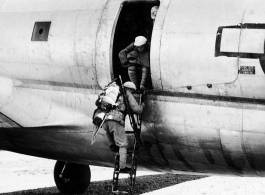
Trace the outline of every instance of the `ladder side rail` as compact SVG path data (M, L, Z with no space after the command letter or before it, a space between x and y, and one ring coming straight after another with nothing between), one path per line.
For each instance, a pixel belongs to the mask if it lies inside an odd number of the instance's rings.
M128 100L126 96L124 87L122 83L123 83L122 80L121 76L119 74L120 81L121 83L122 93L124 100L127 113L128 112L130 123L135 134L138 142L140 143L139 129L138 128L134 117L132 111L131 113L131 109L130 109Z

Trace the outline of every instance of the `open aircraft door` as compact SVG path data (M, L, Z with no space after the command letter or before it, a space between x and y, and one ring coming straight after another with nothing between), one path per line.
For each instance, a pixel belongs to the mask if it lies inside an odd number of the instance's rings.
M96 72L99 86L102 88L113 79L113 73L112 64L110 59L112 59L112 46L113 28L115 25L117 18L117 16L119 13L122 0L118 1L108 1L105 6L102 13L99 24L97 32L96 44L95 53Z
M119 52L133 42L136 36L145 36L150 42L152 31L152 21L150 13L152 6L160 5L158 0L138 0L134 1L128 0L127 1L121 0L115 1L108 1L103 11L99 24L97 34L95 54L96 62L96 69L99 86L103 87L114 78L118 78L118 75L122 75L124 81L127 81L126 74L127 76L126 68L122 68L118 56Z
M135 41L136 36L143 36L147 38L147 44L149 45L153 36L152 34L153 30L153 20L151 17L151 9L155 6L159 6L160 1L156 0L138 0L130 1L126 1L120 2L119 8L119 12L117 13L116 20L113 27L113 35L111 47L112 47L112 55L111 53L112 58L113 78L118 78L119 75L121 75L124 82L130 80L128 76L128 68L123 66L120 61L119 56L119 52ZM152 89L151 84L146 88ZM156 44L154 48L158 47Z

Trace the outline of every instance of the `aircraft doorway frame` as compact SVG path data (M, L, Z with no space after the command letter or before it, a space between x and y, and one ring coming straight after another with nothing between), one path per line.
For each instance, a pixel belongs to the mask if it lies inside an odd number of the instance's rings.
M123 82L129 81L129 78L127 68L122 67L118 56L119 52L133 42L136 36L145 36L148 41L149 46L151 42L151 38L153 30L153 21L151 17L151 8L154 6L160 6L160 0L140 0L138 1L125 1L121 4L118 12L116 17L116 21L114 24L112 35L112 42L110 50L111 50L110 56L111 58L110 62L113 72L112 79L116 78L120 75L122 76ZM150 83L149 88L152 88ZM151 83L151 78L149 82Z

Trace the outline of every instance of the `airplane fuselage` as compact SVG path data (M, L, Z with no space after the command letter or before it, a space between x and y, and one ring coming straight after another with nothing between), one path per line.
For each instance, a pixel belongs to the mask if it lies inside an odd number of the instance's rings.
M210 0L192 1L169 0L153 1L140 1L106 0L102 1L82 0L55 1L49 0L40 2L31 0L22 1L7 0L0 2L0 27L0 86L0 149L53 159L93 165L113 166L114 156L109 150L104 130L100 130L96 144L90 145L93 131L92 117L97 97L103 87L122 72L115 57L119 48L133 40L124 41L122 35L122 19L125 14L122 10L138 5L143 10L159 3L159 10L153 26L150 41L150 66L152 87L147 91L141 137L143 144L140 150L139 166L153 170L177 172L183 171L188 172L212 174L226 174L250 176L265 176L265 147L264 143L265 133L265 80L263 59L264 53L265 23L264 11L265 3L260 0L250 1L234 0L214 1ZM129 135L129 148L133 146L133 139ZM128 120L125 129L131 131Z

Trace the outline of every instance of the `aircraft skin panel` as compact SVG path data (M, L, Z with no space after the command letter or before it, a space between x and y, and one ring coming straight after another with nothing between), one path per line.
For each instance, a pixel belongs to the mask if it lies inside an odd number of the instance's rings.
M1 51L1 75L21 79L45 81L87 85L91 88L95 88L97 83L94 54L95 50L95 43L98 26L98 22L101 16L103 10L91 10L87 11L52 12L38 13L40 12L12 13L0 13L0 24L6 27L5 31L0 33ZM31 41L35 21L51 21L50 32L48 42L39 42ZM10 58L11 53L17 53ZM15 29L20 28L19 34Z
M243 19L243 23L257 23L261 24L265 22L264 21L265 13L263 11L264 7L264 2L261 0L254 0L250 2L248 1L244 1L245 11Z
M150 103L150 107L155 107L157 115L145 115L147 121L151 120L157 123L156 133L159 144L164 149L166 158L171 166L175 164L179 161L187 168L197 170L203 170L205 165L205 170L213 170L219 167L218 170L222 167L223 171L227 168L234 173L241 175L247 174L252 175L264 175L262 164L264 147L263 140L264 131L261 127L263 122L262 118L263 114L264 106L257 104L249 104L245 108L241 102L231 102L211 100L203 100L191 98L190 99L178 97L174 98L165 96L152 96ZM255 125L248 133L244 131L245 121L249 126L256 120ZM244 113L249 111L251 114L247 116ZM150 109L146 113L153 113ZM260 169L256 169L256 162ZM175 148L170 150L170 147ZM255 136L257 134L260 136Z
M70 0L66 3L62 0L55 0L57 1L49 0L42 0L37 2L33 0L25 0L21 1L13 0L2 0L0 4L0 8L1 12L35 12L56 11L60 11L81 10L102 9L103 9L107 1L107 0L96 1L90 0Z
M48 100L43 99L43 97L33 95L23 92L23 89L14 91L10 100L6 105L1 108L1 112L2 112L23 126L41 126L53 124L64 124L71 123L78 119L87 118L87 115L81 112L55 103Z
M79 91L74 88L67 87L68 91L63 91L62 88L57 87L58 91L52 90L38 89L24 88L24 91L26 91L31 94L40 96L44 98L49 99L54 102L58 104L60 104L70 108L78 110L86 114L90 117L94 116L93 115L94 110L95 106L95 102L98 97L98 94L102 91L98 91L86 89L79 89ZM90 94L89 96L86 94Z
M262 176L264 167L261 163L264 155L262 148L263 133L259 133L259 139L255 135L258 133L256 129L252 131L246 132L242 132L242 105L235 104L233 108L226 106L224 102L218 102L206 100L192 100L188 98L169 98L161 96L159 101L149 101L147 106L149 109L154 107L158 110L167 110L168 113L176 116L175 120L166 114L162 116L161 114L144 115L144 123L142 135L143 146L139 163L143 167L155 170L191 171L206 173L216 173L242 175L254 175L257 173ZM110 166L113 161L114 155L109 150L104 131L100 131L96 144L91 146L92 126L87 118L76 120L71 126L69 121L65 124L40 127L28 127L21 128L1 129L9 139L12 144L16 149L11 151L52 158L63 159L68 159L72 161L86 163L94 162L103 165ZM248 111L255 112L256 108L252 106ZM151 110L147 110L146 113L158 113ZM131 147L134 141L129 138ZM194 112L188 112L191 108ZM1 148L5 149L2 144Z
M264 68L260 61L263 57L264 53L264 36L262 32L264 31L264 23L265 23L262 10L264 10L264 1L257 0L252 2L244 1L237 2L233 0L233 4L226 4L229 5L227 9L221 9L224 2L224 7L226 3L224 0L221 4L216 3L214 4L219 6L220 10L215 12L219 17L215 20L210 20L216 22L216 24L209 25L202 28L195 28L194 25L204 23L204 20L188 26L187 31L191 28L198 31L197 35L203 30L215 27L216 37L220 36L219 32L217 32L218 28L225 26L221 38L220 48L230 52L222 56L215 56L217 60L225 64L230 64L226 67L231 72L233 61L225 63L225 60L230 60L226 58L233 58L235 64L237 64L239 74L234 82L224 84L213 84L214 82L209 79L208 84L204 84L204 86L193 86L191 90L187 90L186 86L174 89L175 91L198 94L217 94L221 96L229 96L251 98L261 100L265 98L264 89ZM190 75L193 73L188 73L183 75L182 81L187 83L187 86L192 86L192 82L188 79L193 80L199 75ZM220 74L220 64L216 63L212 63L218 66L217 67L210 65L209 72L212 70L217 73L209 73L219 79L223 76L216 74ZM181 41L173 45L178 45L176 48L186 53L181 47L182 42ZM241 20L242 20L239 25L237 24L241 17L239 12L244 13ZM173 79L168 79L169 76L165 74L165 78L171 81ZM179 36L186 36L185 32ZM213 38L205 43L215 40ZM212 53L207 55L212 58ZM193 21L190 17L186 17L191 21ZM198 53L203 56L202 52L195 52ZM223 10L228 13L222 14ZM210 13L207 17L212 18ZM229 36L225 33L230 31ZM168 71L173 73L172 68ZM235 9L235 11L228 11L231 9ZM181 54L176 57L185 56ZM207 6L214 6L207 3ZM225 18L229 15L230 19ZM184 3L180 6L186 6ZM164 60L173 58L169 57ZM184 28L178 29L180 31ZM214 44L210 44L209 45L214 46ZM225 79L229 77L224 76ZM170 85L169 88L173 88ZM184 44L185 47L186 40Z
M232 3L227 1L217 2L205 0L206 1L191 1L184 3L181 1L171 1L164 23L161 41L160 59L161 73L163 89L174 89L184 86L192 86L205 85L208 83L216 84L221 83L228 83L236 80L238 71L238 64L237 59L225 58L218 58L214 57L216 34L218 27L224 25L237 24L241 22L243 17L244 6L241 6L242 1L233 1ZM205 12L205 8L210 11ZM203 57L207 55L207 59Z
M259 104L248 104L245 108L241 102L236 102L219 101L208 99L182 97L165 94L149 94L147 98L147 109L144 114L144 122L142 130L142 140L144 144L141 154L140 166L154 170L167 171L184 171L206 173L216 173L242 175L257 175L261 176L264 174L262 162L264 153L262 141L264 135L262 127L264 106ZM23 88L16 87L12 92L6 104L2 107L1 112L10 116L23 125L23 128L1 128L1 148L22 153L44 157L65 160L87 164L97 164L111 166L114 156L109 150L104 131L100 131L96 145L90 145L93 128L90 116L69 107L25 91ZM133 145L133 140L129 138L130 142L129 147ZM128 120L126 126L130 129ZM256 126L251 122L255 121ZM92 98L92 102L96 101Z
M151 44L152 46L150 50L150 64L152 64L152 82L153 88L158 90L162 90L163 88L161 77L160 57L161 41L162 33L164 22L165 19L167 14L168 8L170 4L171 0L167 0L169 1L161 1L161 3L159 7L159 11L157 13L156 19L154 23L153 28Z
M124 0L119 0L115 1L109 1L106 3L104 11L99 22L96 41L95 55L96 59L96 74L98 79L98 83L103 89L105 85L111 81L114 77L113 69L114 65L117 66L117 64L112 64L112 50L114 35L114 30L113 28L116 24L118 19L118 15L122 6L122 4Z
M0 19L0 24L6 27L6 31L0 32L1 51L1 75L23 80L27 87L40 88L38 81L55 86L60 85L82 87L96 89L102 87L111 80L112 76L110 59L113 27L117 19L121 1L109 2L103 14L101 10L74 11L64 12L60 11L40 12L2 12ZM175 90L181 92L252 98L265 99L263 80L264 73L258 59L240 59L222 56L214 57L214 49L217 29L221 26L234 25L244 18L240 16L243 4L237 9L233 5L230 9L236 9L237 12L226 10L232 3L222 2L223 9L208 13L217 19L209 21L209 16L205 13L199 18L205 28L201 29L184 21L180 25L188 25L188 28L181 28L170 23L179 22L174 18L188 18L178 7L178 1L174 1L172 5L163 3L156 20L153 41L154 45L153 54L151 54L152 70L152 76L155 90ZM35 21L52 21L48 43L30 42ZM256 75L244 74L238 75L238 66L254 66ZM208 53L204 55L201 46L196 49L194 45L187 45L190 43L199 45L204 36L208 39L203 41L206 45ZM260 11L256 12L247 17L246 22L252 22ZM207 23L217 21L208 31ZM181 54L189 48L193 55ZM200 5L197 9L193 8L194 14L198 12ZM181 6L191 6L181 2ZM198 58L195 57L195 53L200 53ZM191 90L187 90L187 86L192 86ZM226 11L232 14L221 14ZM230 83L232 76L235 82ZM175 6L178 11L173 11ZM210 62L209 58L215 60ZM20 31L15 30L20 27ZM37 84L33 84L34 79ZM201 86L197 86L199 82ZM210 34L214 37L208 36Z

